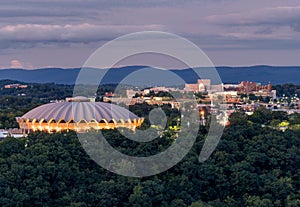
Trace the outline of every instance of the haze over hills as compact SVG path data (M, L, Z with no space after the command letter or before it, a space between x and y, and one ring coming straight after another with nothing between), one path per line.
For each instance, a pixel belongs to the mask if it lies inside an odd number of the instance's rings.
M236 83L244 80L257 82L265 84L270 81L273 84L282 84L287 83L300 84L300 66L290 67L292 66L281 67L265 66L238 67L217 67L217 70L224 84L225 83ZM48 68L46 69L37 69L33 70L17 69L4 69L0 70L0 80L8 79L20 81L24 82L47 83L70 84L74 84L80 71L80 68L65 69L59 68ZM144 68L144 66L126 66L128 67L117 68L113 68L108 71L105 69L91 69L91 76L98 75L102 75L107 72L102 82L103 83L117 83L131 73ZM179 76L188 83L192 83L196 81L197 77L192 69L185 69L181 70L170 70Z

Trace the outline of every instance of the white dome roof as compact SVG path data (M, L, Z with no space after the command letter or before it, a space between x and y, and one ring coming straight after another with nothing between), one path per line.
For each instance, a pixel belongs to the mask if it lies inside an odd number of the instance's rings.
M140 118L125 108L118 106L118 105L101 102L60 102L58 103L51 103L42 105L33 109L22 116L23 120L29 119L31 122L34 118L38 121L43 119L48 122L52 119L57 122L63 120L67 122L71 120L78 122L82 120L89 122L92 120L99 122L103 119L108 122L113 119L117 122L121 120L127 121L128 119L132 120L136 119L137 120Z

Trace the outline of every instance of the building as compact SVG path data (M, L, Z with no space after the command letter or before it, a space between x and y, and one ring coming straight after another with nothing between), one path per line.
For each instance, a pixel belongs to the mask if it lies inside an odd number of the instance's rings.
M27 136L21 133L18 133L17 131L17 134L15 129L8 130L0 129L0 140L4 139L8 137L11 137L18 138L24 137Z
M209 79L199 79L198 78L197 83L193 84L185 84L185 88L184 89L185 91L200 92L204 92L208 90L211 90L211 80Z
M65 130L73 130L79 132L84 132L93 129L97 130L104 129L113 129L119 127L125 127L134 130L143 123L144 119L138 117L127 109L114 104L99 102L91 102L87 99L83 97L76 97L64 102L48 103L35 108L25 114L21 117L17 117L16 119L23 133L28 133L32 131L38 131L36 130L51 132Z
M129 99L133 98L136 94L142 94L142 92L137 90L127 89L126 92L126 97Z
M276 99L276 90L272 90L272 86L269 82L267 85L263 85L259 83L248 81L243 81L239 84L225 84L224 86L224 90L227 91L237 91L239 95L240 94L245 94L249 95L250 94L254 94L255 96L270 97L273 99Z
M246 94L256 92L263 92L270 93L272 89L272 85L270 83L266 85L262 85L255 82L243 81L240 83L240 87L238 89L240 93L244 93Z
M17 84L7 84L9 85L5 85L4 88L9 89L14 89L23 88L24 89L28 87L27 85Z

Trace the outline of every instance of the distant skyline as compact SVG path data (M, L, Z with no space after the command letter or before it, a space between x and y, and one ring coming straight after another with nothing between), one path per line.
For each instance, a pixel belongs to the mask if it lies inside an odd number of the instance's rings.
M88 57L99 47L108 41L127 33L151 30L169 32L185 37L200 47L210 58L216 66L239 66L262 65L285 66L300 66L300 0L255 0L251 1L241 0L174 0L170 1L164 0L151 1L145 0L118 1L112 0L43 0L29 0L25 1L17 0L2 0L0 11L0 68L23 68L32 69L36 68L59 67L66 68L82 66ZM144 62L140 56L140 61L134 58L121 64L141 64L151 62L151 58L146 57ZM171 63L166 60L165 67L172 67ZM165 61L158 58L159 61Z

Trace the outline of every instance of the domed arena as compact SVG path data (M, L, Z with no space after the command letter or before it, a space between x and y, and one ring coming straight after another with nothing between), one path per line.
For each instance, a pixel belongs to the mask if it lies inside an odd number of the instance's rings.
M114 104L99 102L89 102L89 99L81 97L69 98L66 102L49 103L37 107L28 112L21 117L17 117L16 119L24 134L34 131L44 131L51 132L65 130L73 130L79 132L85 132L91 129L99 130L102 129L113 129L119 127L125 127L134 130L143 123L144 119L138 117L127 109Z

